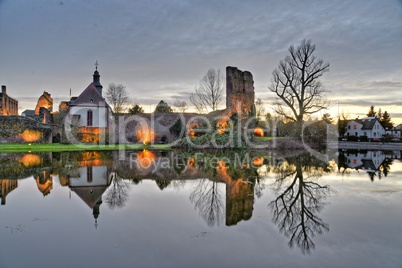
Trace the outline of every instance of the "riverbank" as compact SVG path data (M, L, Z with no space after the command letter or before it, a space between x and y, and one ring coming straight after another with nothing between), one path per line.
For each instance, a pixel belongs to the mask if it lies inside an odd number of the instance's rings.
M84 144L77 145L73 144L47 143L48 144L34 143L29 144L25 143L0 143L0 153L15 153L54 152L67 152L90 151L103 151L128 150L142 150L146 149L153 150L169 150L171 146L163 144L148 145L140 144L130 144L120 145L116 144L112 145Z
M398 151L402 151L402 143L394 143L388 142L390 143L376 142L356 142L344 141L340 141L338 142L332 142L328 143L328 147L334 149L358 149L377 150L381 150Z

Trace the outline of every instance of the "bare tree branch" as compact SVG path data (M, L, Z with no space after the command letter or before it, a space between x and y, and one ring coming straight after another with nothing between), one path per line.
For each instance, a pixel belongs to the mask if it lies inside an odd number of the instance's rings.
M214 111L217 110L223 98L223 92L224 78L220 71L221 70L209 69L202 79L200 81L199 86L195 88L195 92L190 95L190 100L196 108L199 113L205 113L210 110Z
M303 40L298 47L290 46L289 51L290 55L280 62L278 66L272 73L273 77L269 86L269 90L277 95L278 101L274 109L276 113L283 116L289 120L300 123L300 127L306 115L309 115L328 108L330 104L325 95L327 91L318 79L325 73L329 71L329 63L324 62L322 59L317 59L313 54L315 50L315 44L312 44L311 40Z
M106 98L107 100L111 105L114 113L120 113L124 112L126 108L124 107L127 105L129 101L129 97L125 86L121 84L119 84L111 83L111 85L110 83L106 92Z

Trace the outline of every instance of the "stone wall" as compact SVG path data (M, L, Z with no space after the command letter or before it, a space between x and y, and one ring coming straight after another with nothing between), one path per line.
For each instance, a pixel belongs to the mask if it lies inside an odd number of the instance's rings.
M52 143L52 132L50 126L40 123L34 119L22 116L0 116L0 143L7 143L11 142L20 143Z
M235 67L228 66L226 69L226 112L229 116L233 113L237 113L243 116L254 116L255 114L254 97L255 99L254 87L254 83L252 74L248 71L242 71Z
M175 113L150 113L152 114L142 113L144 114L128 115L122 116L116 119L116 126L115 133L116 141L132 143L142 142L147 143L152 139L156 143L169 143L178 139L178 135L180 132L184 134L188 131L184 129L188 122L199 123L198 114L188 113L183 114ZM171 128L181 119L181 124L176 125L176 126L180 125L175 133Z

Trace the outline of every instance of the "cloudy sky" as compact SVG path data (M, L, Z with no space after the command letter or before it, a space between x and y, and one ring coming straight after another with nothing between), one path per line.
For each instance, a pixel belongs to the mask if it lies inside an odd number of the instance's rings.
M105 87L112 82L125 84L133 100L144 106L146 111L152 109L160 99L171 102L176 99L184 99L189 103L188 96L209 68L224 69L229 65L253 72L257 97L263 100L268 111L275 97L267 88L277 63L288 54L288 47L292 44L299 44L303 38L311 39L317 46L316 55L331 63L330 72L323 75L322 82L330 92L329 97L335 103L329 112L335 117L338 111L361 117L366 113L371 104L388 111L396 123L402 123L402 0L306 1L235 1L197 1L173 0L165 1L141 0L132 1L68 0L58 1L0 0L0 84L7 86L8 94L20 101L20 112L26 109L34 109L37 98L45 91L50 92L57 106L60 100L68 100L70 87L73 95L78 95L92 80L95 60L98 60L102 83Z

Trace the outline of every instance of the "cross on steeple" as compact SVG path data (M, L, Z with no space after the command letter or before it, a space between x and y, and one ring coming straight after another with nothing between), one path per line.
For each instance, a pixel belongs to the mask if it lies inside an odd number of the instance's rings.
M96 66L96 71L97 69L97 68L99 64L98 65L97 59L94 65Z

